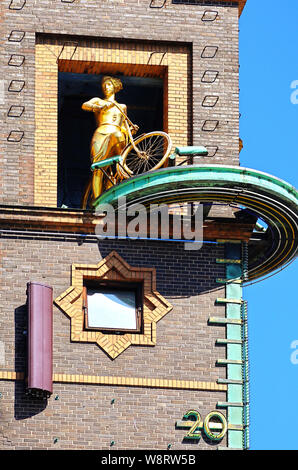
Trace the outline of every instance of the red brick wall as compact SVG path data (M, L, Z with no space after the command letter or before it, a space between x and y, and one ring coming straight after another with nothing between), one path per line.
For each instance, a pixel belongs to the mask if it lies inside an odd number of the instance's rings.
M222 248L207 244L197 252L184 251L183 244L171 243L119 242L85 243L79 247L76 242L31 239L27 240L6 238L1 240L2 263L0 275L1 312L0 317L1 339L4 343L5 361L0 371L24 372L26 365L26 307L26 282L37 281L53 286L55 298L70 286L70 271L72 263L97 263L114 249L133 267L156 267L157 289L173 306L173 310L157 323L157 343L155 347L131 346L113 361L95 344L74 343L70 341L70 319L54 306L54 375L62 374L133 378L132 377L216 383L217 379L225 377L225 368L216 366L216 360L225 354L224 349L215 345L216 338L224 337L224 327L208 325L208 317L224 315L224 307L215 305L215 299L224 295L215 278L224 276L224 266L215 263L216 258L223 257ZM47 403L29 398L24 395L24 382L20 380L1 380L0 417L0 446L5 449L71 449L109 449L110 441L115 441L115 449L166 449L170 442L174 449L211 449L215 446L202 438L199 444L190 444L182 441L186 431L182 429L175 429L175 423L191 408L197 409L203 417L216 408L217 401L226 401L226 391L165 388L103 385L81 384L79 378L70 384L55 381L53 394ZM54 443L56 436L60 440Z
M184 251L183 246L175 243L111 242L78 244L74 242L32 238L2 238L0 243L1 255L0 278L0 340L4 346L0 369L1 396L0 403L0 447L4 449L110 449L110 441L115 441L115 449L166 449L170 443L173 449L210 449L218 447L202 438L198 445L183 442L184 430L175 429L175 423L191 408L197 409L203 417L216 408L217 401L226 401L226 391L197 390L188 383L192 380L216 384L217 378L225 378L226 367L216 367L216 360L225 356L225 348L215 346L216 339L224 336L224 327L208 325L208 317L224 315L226 307L215 305L215 298L224 296L223 288L215 282L217 277L224 277L224 267L214 261L223 256L222 248L207 244L198 252ZM0 11L3 15L0 72L5 84L5 97L0 109L3 117L0 132L0 173L1 203L27 205L34 204L35 140L35 61L36 33L106 39L148 41L151 46L163 44L186 45L192 56L191 94L192 116L189 132L193 143L207 146L212 156L204 158L203 163L238 164L239 142L238 69L238 6L232 3L201 2L196 5L175 5L168 0L163 9L149 8L150 0L95 0L77 0L72 3L27 0L21 10L9 9L9 2L1 2ZM26 282L39 281L54 286L54 299L70 285L71 263L95 263L115 249L130 265L156 267L157 290L173 305L173 309L157 325L157 343L155 347L131 346L113 361L95 344L74 343L70 342L70 319L54 306L54 374L67 374L79 377L71 383L54 380L54 395L45 403L24 396L24 383L16 373L23 374L26 366ZM138 387L80 383L79 375L90 376L154 378L185 381L189 388L149 388L144 382ZM215 21L202 22L203 13L210 9L219 12ZM7 116L10 106L25 107L20 117ZM19 41L11 41L11 31L25 32L25 37ZM207 106L211 96L218 98L214 107ZM8 142L8 136L20 142ZM217 72L209 74L209 84L207 70ZM13 1L16 6L24 3Z
M1 108L3 119L0 135L3 152L1 160L0 176L2 173L1 199L3 203L33 205L34 175L35 89L35 33L48 33L56 35L86 36L96 38L132 39L138 41L150 41L153 45L163 43L188 44L192 51L192 129L189 129L193 144L207 145L210 155L203 162L238 164L239 143L238 68L238 4L215 2L211 7L209 2L200 2L196 5L175 5L168 0L164 8L149 8L150 0L117 0L100 2L93 0L66 3L59 1L52 2L41 0L37 3L28 0L22 9L18 10L9 9L9 1L1 4L4 16L2 53L0 72L5 81L5 101ZM6 116L12 105L25 107L20 117ZM218 15L214 21L202 21L204 12L211 9L217 11ZM11 41L11 32L16 30L25 33L24 39ZM7 90L16 79L20 81L13 83L16 87L24 84L23 90L14 92ZM217 73L206 76L208 69ZM7 142L8 135L12 139L20 142ZM17 6L24 2L12 2ZM218 98L215 106L211 106Z

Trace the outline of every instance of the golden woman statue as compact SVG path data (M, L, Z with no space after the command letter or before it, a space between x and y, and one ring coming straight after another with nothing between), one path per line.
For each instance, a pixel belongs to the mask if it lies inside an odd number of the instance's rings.
M94 112L97 127L92 138L90 151L92 164L120 154L128 141L128 135L125 117L127 113L127 109L126 105L117 103L115 99L115 94L123 88L122 83L119 79L105 75L102 80L102 88L104 99L96 97L86 102L82 106L83 110ZM112 168L108 166L105 170L109 177L109 180L100 169L94 170L92 178L92 201L102 194L102 192L112 186L113 182L117 182L117 175L112 175ZM134 125L129 127L133 135L137 132L138 126Z

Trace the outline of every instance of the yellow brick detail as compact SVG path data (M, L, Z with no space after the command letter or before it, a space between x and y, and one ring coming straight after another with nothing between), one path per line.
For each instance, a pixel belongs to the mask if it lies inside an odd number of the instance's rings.
M35 139L35 165L34 188L34 205L57 207L58 120L58 70L80 73L86 67L90 73L100 73L102 68L113 73L113 65L118 64L128 64L127 69L132 75L135 67L167 67L167 71L164 81L165 100L164 109L164 128L172 138L174 147L187 145L190 143L188 134L190 113L189 92L189 71L190 53L187 47L170 45L161 45L153 51L150 44L140 43L136 45L124 42L108 41L83 41L79 43L74 54L74 45L64 45L62 39L49 39L36 44L36 57L35 86L36 97L35 106L35 120L36 124ZM45 183L47 190L45 194Z

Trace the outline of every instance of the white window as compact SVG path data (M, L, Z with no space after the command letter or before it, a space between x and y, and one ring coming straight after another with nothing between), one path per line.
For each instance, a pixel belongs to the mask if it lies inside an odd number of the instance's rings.
M89 329L131 332L139 331L141 326L141 317L140 286L134 285L125 287L121 285L115 286L96 286L86 286L84 289L85 328Z

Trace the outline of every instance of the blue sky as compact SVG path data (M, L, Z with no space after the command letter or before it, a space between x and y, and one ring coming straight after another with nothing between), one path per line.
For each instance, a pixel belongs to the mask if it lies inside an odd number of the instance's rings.
M240 135L244 143L244 147L240 155L240 166L254 168L266 172L285 180L298 188L298 104L291 103L291 96L295 90L290 86L298 77L298 2L294 0L248 0L240 21ZM298 259L288 267L271 278L245 288L244 297L248 302L249 324L250 382L250 446L251 450L264 449L279 449L298 450L298 440L294 424L298 422L298 365L291 362L291 355L297 350L290 347L296 339L298 344L298 312L296 299L298 272Z

